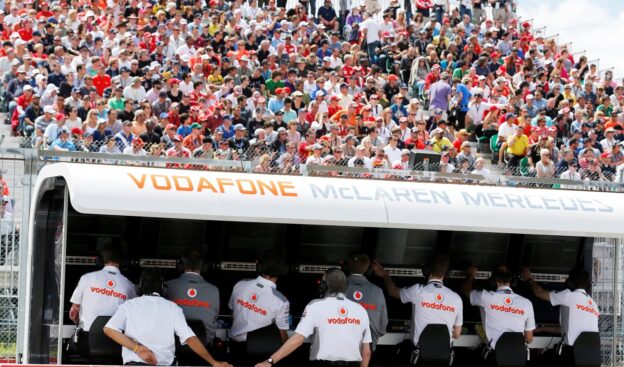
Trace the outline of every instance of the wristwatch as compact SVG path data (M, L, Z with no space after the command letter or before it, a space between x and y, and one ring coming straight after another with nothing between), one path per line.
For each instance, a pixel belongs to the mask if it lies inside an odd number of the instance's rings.
M274 364L274 362L272 358L269 358L266 362L270 364L272 367Z

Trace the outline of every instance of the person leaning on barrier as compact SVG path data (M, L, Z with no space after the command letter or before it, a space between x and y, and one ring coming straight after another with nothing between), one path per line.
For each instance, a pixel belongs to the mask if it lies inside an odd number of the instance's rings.
M465 295L470 298L470 303L481 308L486 338L483 356L490 365L495 362L495 351L497 342L504 333L523 333L526 344L530 344L533 340L533 331L535 327L535 321L533 307L529 300L513 292L511 286L513 275L509 268L502 266L497 267L492 273L490 280L495 291L473 290L472 285L477 272L476 267L471 266L466 272L466 278L462 289Z
M91 325L98 316L112 316L121 304L130 299L136 297L135 285L122 275L119 269L121 258L121 250L118 245L108 244L102 247L99 253L99 259L104 265L101 270L85 274L80 279L70 299L72 305L69 311L69 318L79 325L76 332L78 352L87 356L89 350L88 335Z
M205 339L201 341L208 346L212 344L216 334L220 303L219 290L216 286L204 280L201 274L202 268L204 263L202 253L196 249L187 249L182 255L180 259L179 264L183 273L179 278L166 282L166 298L175 303L182 309L187 320L201 320L204 326L205 332Z
M322 299L313 300L306 306L301 319L294 333L281 348L271 355L269 359L257 364L256 367L270 367L289 355L302 345L305 339L313 335L309 358L312 366L317 367L334 366L357 367L368 367L371 355L370 343L372 342L368 316L365 309L360 305L347 299L344 293L347 288L347 279L345 275L340 269L332 268L324 274L321 286L324 295Z
M370 259L368 255L359 253L353 253L348 260L348 266L350 274L348 278L348 286L345 294L348 299L357 303L363 306L368 313L372 339L371 346L371 350L375 350L376 344L379 338L385 334L388 321L386 302L382 289L370 282L364 274L370 271Z
M175 365L175 343L174 334L178 336L182 345L187 345L199 356L214 367L231 367L229 363L215 360L187 324L182 309L174 303L163 298L163 280L161 275L156 271L149 269L142 272L139 288L141 296L122 304L105 326L104 333L109 337L122 346L122 356L124 365Z
M444 286L443 281L449 267L449 258L445 255L440 254L433 257L429 263L429 278L426 285L417 284L407 288L400 288L395 285L387 271L377 262L372 262L372 268L378 276L382 277L388 294L404 303L412 303L411 339L414 349L412 360L413 364L417 361L419 339L422 332L430 324L443 324L447 326L451 337L455 339L460 338L463 321L463 304L460 296L448 288Z
M582 269L576 268L571 270L566 281L566 285L568 289L558 292L545 290L533 280L533 275L529 268L524 268L521 274L521 280L529 282L532 291L536 297L545 301L549 302L554 306L560 306L560 327L556 331L561 333L562 337L562 348L558 351L564 360L566 366L572 364L572 349L575 342L579 335L584 332L598 332L599 308L597 304L588 293L591 284L588 272Z

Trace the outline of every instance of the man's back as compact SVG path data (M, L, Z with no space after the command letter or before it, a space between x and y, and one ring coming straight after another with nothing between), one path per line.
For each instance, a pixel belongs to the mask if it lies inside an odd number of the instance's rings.
M203 322L206 333L206 339L202 342L207 343L212 341L216 332L216 324L219 314L220 301L218 288L203 279L199 274L187 272L181 275L179 278L171 280L166 283L166 295L167 299L175 303L182 309L187 320L196 319Z
M120 273L119 269L113 266L106 266L101 270L85 274L81 278L70 300L71 303L80 305L80 318L79 326L85 331L89 331L92 323L99 316L112 316L121 304L130 299L136 297L135 286L124 276Z
M402 303L412 303L412 338L414 345L418 345L420 335L426 326L430 324L445 324L449 329L449 333L451 336L455 326L461 326L463 323L463 305L461 299L457 294L446 287L439 281L431 281L425 286L418 284L408 288L401 289L400 295Z
M175 343L174 334L178 336L182 344L189 338L195 335L186 323L182 309L174 303L156 295L145 295L123 304L105 326L118 331L124 331L125 335L152 350L158 361L158 365L172 365L175 360ZM122 348L122 355L124 364L131 362L145 362L130 349Z
M535 329L535 323L533 307L529 300L517 294L513 293L509 287L501 287L496 291L473 291L470 295L470 301L472 305L481 307L483 311L483 321L489 345L493 350L496 346L496 343L502 334L506 332L520 332L531 331Z
M275 287L275 283L261 277L255 279L243 280L238 282L235 286L228 304L233 313L233 322L229 337L237 342L242 342L246 341L247 333L275 323L280 330L288 330L289 326L288 318L289 314L289 303L286 299Z
M348 279L348 285L345 295L348 299L361 305L367 312L370 324L372 340L374 346L378 339L385 334L388 321L386 302L383 292L380 288L369 281L363 276L358 274L353 274Z

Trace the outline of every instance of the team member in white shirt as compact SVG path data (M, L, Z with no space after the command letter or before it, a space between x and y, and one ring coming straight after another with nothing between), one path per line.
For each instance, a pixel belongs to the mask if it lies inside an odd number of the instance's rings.
M246 347L247 333L275 324L281 333L282 341L286 341L288 337L287 332L289 328L289 303L285 296L276 289L276 283L279 277L285 274L286 270L283 258L274 252L267 251L258 262L258 277L254 279L242 280L235 285L227 306L232 310L233 322L229 334L231 355L242 358L246 355ZM236 360L241 364L246 364L247 360Z
M371 356L371 336L367 311L360 305L347 299L344 294L347 288L347 278L341 270L334 268L328 270L323 277L322 286L327 288L324 292L324 298L311 301L306 307L295 332L281 348L271 355L267 361L256 364L256 367L269 367L283 359L304 343L304 339L313 335L310 356L311 365L315 367L335 366L356 367L367 367Z
M448 326L450 336L456 339L460 336L463 323L463 305L460 296L448 288L444 286L443 281L449 266L449 258L445 255L440 254L434 256L429 263L429 278L426 285L417 284L410 287L401 289L396 286L387 272L379 263L373 262L372 267L376 274L383 278L386 289L389 295L398 299L405 303L412 303L411 339L414 347L418 347L420 336L425 327L431 324L444 324Z
M230 367L230 363L217 361L213 358L187 324L182 309L174 303L163 298L163 278L158 272L148 269L142 273L139 287L140 297L123 304L112 317L104 328L104 333L116 342L122 346L122 356L124 364L164 365L169 366L175 364L175 343L174 334L178 336L182 345L187 345L199 356L214 367Z
M551 303L554 306L560 306L560 332L562 336L564 345L562 352L562 356L566 365L571 365L572 357L572 348L578 336L584 332L599 332L598 321L600 315L598 310L598 306L588 293L591 284L588 272L582 269L571 269L566 284L570 288L559 292L549 291L544 289L533 280L533 276L530 270L527 268L522 271L522 280L526 280L530 282L531 288L536 297Z
M70 301L72 305L69 311L69 316L71 320L78 324L78 349L81 354L88 353L88 333L92 324L98 316L112 316L121 304L130 299L136 297L135 285L122 275L119 269L121 254L119 247L108 243L100 249L99 257L104 265L103 269L83 275L80 279L77 286L72 295Z
M523 332L527 344L532 343L535 324L533 306L529 300L513 292L510 286L513 276L510 270L505 266L501 266L492 271L492 279L496 286L496 291L480 291L472 290L472 284L477 271L476 267L470 267L466 273L466 280L463 287L463 291L470 299L471 305L481 307L484 327L489 349L495 351L497 341L504 332ZM487 353L488 359L494 358L494 353Z

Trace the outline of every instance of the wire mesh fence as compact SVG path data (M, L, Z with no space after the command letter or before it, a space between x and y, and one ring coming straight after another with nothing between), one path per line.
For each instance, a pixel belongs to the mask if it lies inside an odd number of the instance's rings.
M28 188L23 187L23 157L19 154L0 154L0 190L2 194L0 209L0 358L12 360L15 356L16 350L18 315L19 256L19 252L21 236L21 220L24 209L23 195L28 193Z
M624 192L624 166L610 157L595 157L591 151L579 153L579 159L562 156L542 159L540 155L529 154L525 157L515 157L484 150L474 143L460 151L456 149L443 149L439 152L431 149L414 149L389 142L373 142L365 137L324 135L318 142L284 138L277 136L272 139L249 139L245 137L219 140L219 134L212 138L190 135L181 139L172 134L148 142L141 139L127 139L111 136L95 141L92 136L67 136L65 140L50 145L37 139L21 138L22 145L35 150L43 161L68 161L99 164L117 164L190 169L323 176L342 176L373 179L456 182L561 189L574 189ZM64 152L77 152L81 155L58 155Z
M599 327L601 334L601 352L603 366L621 366L624 362L624 331L622 323L622 297L624 268L622 240L611 238L595 238L593 252L592 297L598 304L600 312Z

